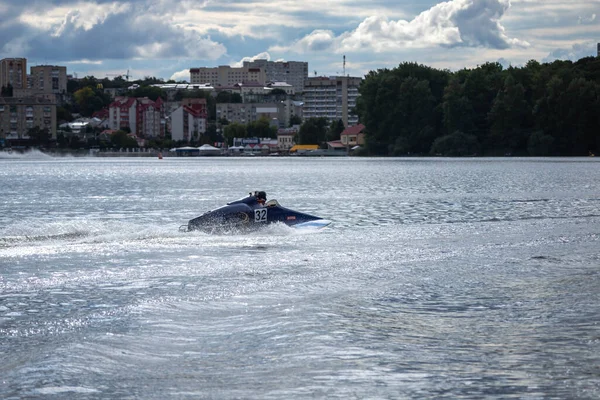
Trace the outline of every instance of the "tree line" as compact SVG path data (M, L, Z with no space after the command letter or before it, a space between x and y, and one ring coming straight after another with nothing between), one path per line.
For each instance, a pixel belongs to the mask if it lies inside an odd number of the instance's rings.
M365 126L366 144L365 153L372 155L396 156L409 155L433 155L456 156L479 155L492 156L505 155L526 156L581 156L593 154L600 150L600 58L588 57L575 61L555 61L551 63L528 62L525 66L504 68L498 63L487 63L472 69L464 69L454 72L436 69L415 63L402 63L397 68L372 71L367 74L359 89L361 95L357 100L356 112Z

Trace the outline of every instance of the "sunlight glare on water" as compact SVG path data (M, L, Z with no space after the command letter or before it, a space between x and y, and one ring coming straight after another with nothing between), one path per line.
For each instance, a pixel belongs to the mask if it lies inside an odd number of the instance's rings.
M592 159L532 159L178 158L153 159L49 158L31 156L0 158L0 398L293 398L598 398L600 394L599 275L600 163ZM190 219L255 190L264 190L284 206L334 221L329 227L318 231L300 231L277 223L255 232L232 231L222 235L177 230Z

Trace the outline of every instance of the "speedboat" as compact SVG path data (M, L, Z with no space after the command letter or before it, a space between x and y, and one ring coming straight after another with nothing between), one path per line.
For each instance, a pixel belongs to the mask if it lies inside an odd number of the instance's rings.
M258 228L273 223L282 223L295 228L323 228L332 222L319 217L289 209L281 206L276 199L266 201L266 193L262 191L250 192L247 197L228 203L224 206L207 212L195 218L189 220L188 224L180 227L180 231L190 231L199 230L209 232L236 229L249 229Z

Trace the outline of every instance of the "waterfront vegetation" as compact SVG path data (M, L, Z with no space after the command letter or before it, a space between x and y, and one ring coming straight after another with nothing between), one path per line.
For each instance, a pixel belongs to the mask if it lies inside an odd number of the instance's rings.
M494 156L511 155L528 156L585 156L596 153L600 148L600 58L588 57L576 61L557 61L550 63L528 62L525 66L504 68L498 63L486 63L476 68L450 72L412 63L404 63L393 69L382 69L368 73L361 86L356 110L362 123L366 126L366 153L373 155L435 155L458 156L477 155Z

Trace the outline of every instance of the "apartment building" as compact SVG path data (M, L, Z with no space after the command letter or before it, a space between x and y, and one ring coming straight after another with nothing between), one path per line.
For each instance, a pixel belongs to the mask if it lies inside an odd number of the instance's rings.
M9 141L14 140L29 139L28 131L36 126L42 129L47 129L50 134L52 139L56 139L56 103L43 96L18 98L12 97L0 97L0 139Z
M30 69L31 83L30 88L37 92L43 93L64 94L67 92L67 68L63 66L39 65L41 66L32 66Z
M128 128L131 132L135 132L137 128L136 124L137 120L136 116L137 110L137 102L135 98L119 96L108 106L109 114L109 118L108 122L110 130L122 130Z
M245 61L243 64L244 67L253 68L259 68L265 71L266 82L285 82L293 86L296 93L301 93L304 88L304 82L308 77L308 62L292 61L285 62L283 61L268 61L265 59L259 59L252 61Z
M257 82L262 85L266 85L266 78L265 71L260 68L255 68L246 66L238 68L227 66L220 66L216 67L210 67L190 68L190 83L193 85L211 84L214 88L221 86L231 86L243 82Z
M15 89L27 89L27 58L6 58L1 60L0 61L0 87L6 87L10 85Z
M136 124L137 130L131 132L142 138L155 138L164 137L164 131L163 118L164 114L163 109L163 100L159 97L155 102L147 98L138 98L138 107L136 116L137 120Z
M160 98L155 101L145 98L117 97L109 106L109 119L108 121L109 129L116 130L122 130L128 128L132 133L141 138L155 138L164 136L164 125L162 124L163 108L163 103Z
M303 112L304 102L288 99L285 100L280 103L283 105L283 118L285 122L286 126L288 126L290 121L293 116L298 116L302 121L303 117Z
M315 117L324 117L330 121L342 120L345 127L352 126L358 124L358 116L352 113L359 95L359 88L362 78L358 77L340 76L333 77L315 77L309 78L305 81L303 97L304 104L303 113L304 120Z
M179 107L174 110L170 115L171 129L171 136L173 141L184 141L189 142L192 140L196 140L201 136L206 133L207 121L207 104L206 99L201 98L199 99L184 99Z
M230 122L236 122L242 124L246 124L264 118L268 119L272 125L278 128L282 128L286 126L285 114L284 105L281 103L218 103L216 106L216 114L217 120L224 118Z

